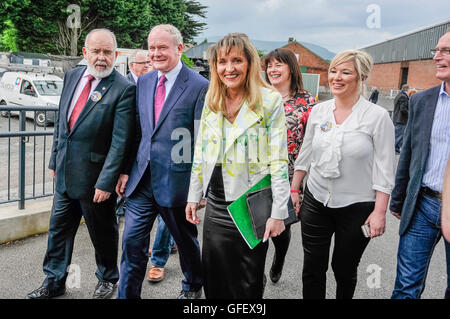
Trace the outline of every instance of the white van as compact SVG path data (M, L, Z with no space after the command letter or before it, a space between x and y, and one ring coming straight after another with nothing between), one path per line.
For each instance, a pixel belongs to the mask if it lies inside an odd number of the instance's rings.
M50 74L31 72L19 72L5 71L0 80L0 105L44 106L58 106L63 86L63 80L58 76ZM49 111L37 111L36 114L32 110L25 113L28 118L35 119L37 126L43 126L54 122L55 112ZM0 116L7 117L9 112L7 111L2 111Z

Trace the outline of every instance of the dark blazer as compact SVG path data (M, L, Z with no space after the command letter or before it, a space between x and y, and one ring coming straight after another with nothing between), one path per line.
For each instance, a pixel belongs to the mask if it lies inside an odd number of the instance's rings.
M59 115L55 124L53 145L49 168L56 171L56 190L61 193L67 191L68 196L73 199L87 199L94 195L95 188L113 193L124 162L125 154L131 147L134 133L135 101L136 86L131 83L117 71L113 70L110 76L103 78L94 90L102 93L102 97L99 101L88 100L72 130L69 132L67 116L74 92L81 77L87 67L80 67L67 72L64 78L64 84L59 105Z
M406 124L408 119L409 98L407 94L403 91L402 91L395 97L394 102L393 122L395 123Z
M404 141L397 168L395 186L391 194L390 209L392 211L401 214L401 219L399 231L400 235L404 234L407 230L414 215L416 203L420 189L429 154L431 132L436 105L439 95L440 85L422 92L412 95L410 100L409 117L404 135Z
M126 78L132 82L133 84L137 84L136 83L133 76L131 72L129 72L126 77Z
M165 207L181 207L186 205L194 148L194 121L199 122L208 85L208 81L203 77L187 67L183 64L182 68L165 102L158 121L155 128L154 121L154 96L158 79L158 72L151 72L139 77L137 87L137 115L138 121L135 147L137 154L132 154L133 161L130 176L127 184L125 196L129 197L133 192L140 181L146 169L150 164L151 182L154 197L158 205ZM187 162L180 162L174 161L174 153L178 160L182 157L187 158Z

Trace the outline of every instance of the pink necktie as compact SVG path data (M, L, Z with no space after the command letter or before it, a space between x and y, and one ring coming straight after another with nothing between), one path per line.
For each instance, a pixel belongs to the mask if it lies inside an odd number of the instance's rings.
M156 91L154 103L154 116L155 122L154 120L155 127L162 109L162 108L164 104L166 91L165 88L165 81L168 81L167 80L164 74L160 78Z
M70 116L69 121L69 130L73 130L72 129L76 122L81 112L86 104L88 98L91 90L92 79L93 81L94 77L95 76L89 75L88 76L88 81L82 91L78 99Z

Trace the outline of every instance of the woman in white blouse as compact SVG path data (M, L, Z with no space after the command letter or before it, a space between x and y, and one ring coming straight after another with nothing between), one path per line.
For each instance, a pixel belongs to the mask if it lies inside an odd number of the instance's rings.
M386 110L366 100L362 95L364 82L368 77L372 64L372 58L363 51L350 50L339 53L332 61L329 69L328 80L334 99L315 105L310 115L301 151L295 163L295 171L291 186L291 196L296 208L300 209L300 199L297 192L305 176L309 172L300 213L304 254L303 276L303 298L325 298L326 290L326 274L328 266L331 239L334 234L334 248L332 258L332 267L337 284L336 298L352 298L357 283L357 268L362 255L370 239L382 235L385 230L385 216L390 194L394 184L395 165L394 142L394 127ZM361 227L365 223L371 229L369 238L364 237Z

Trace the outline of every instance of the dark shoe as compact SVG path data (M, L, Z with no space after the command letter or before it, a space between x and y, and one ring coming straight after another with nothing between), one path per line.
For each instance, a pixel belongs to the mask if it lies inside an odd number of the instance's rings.
M202 289L197 290L199 291L188 291L182 290L177 298L178 299L200 299L202 295Z
M171 254L176 254L178 251L177 245L175 245L171 247L170 255Z
M99 281L97 285L93 294L93 299L107 299L111 298L114 292L115 288L115 284L105 281Z
M47 299L59 296L65 294L65 286L57 290L51 290L46 286L42 285L42 286L26 295L25 299Z
M270 278L273 283L277 283L281 277L282 273L283 265L284 265L284 261L282 262L278 262L276 256L274 256L274 259L270 270L269 275Z

